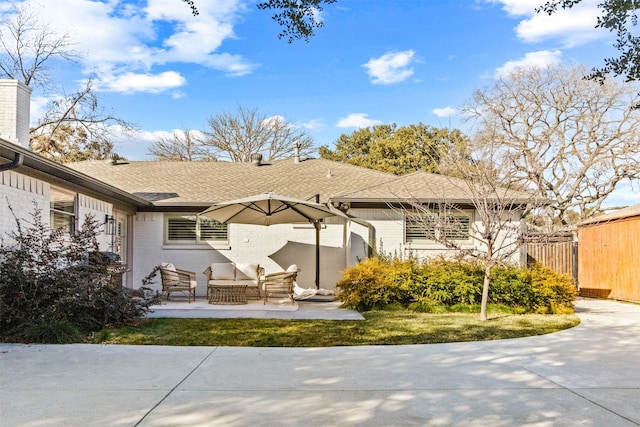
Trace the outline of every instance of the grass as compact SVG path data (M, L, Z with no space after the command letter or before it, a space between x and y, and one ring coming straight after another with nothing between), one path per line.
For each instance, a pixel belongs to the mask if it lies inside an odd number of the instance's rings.
M180 319L170 318L144 319L134 325L103 330L93 337L92 342L106 344L200 346L298 347L317 347L357 345L403 345L492 340L523 337L546 334L570 328L580 323L576 315L541 315L531 314L523 315L501 314L483 322L478 319L478 314L451 313L443 314L432 314L391 311L370 311L363 314L366 321L292 320L270 319Z

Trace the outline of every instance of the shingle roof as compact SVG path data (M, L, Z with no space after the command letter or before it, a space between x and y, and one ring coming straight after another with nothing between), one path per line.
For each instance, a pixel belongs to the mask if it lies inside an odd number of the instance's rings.
M0 138L0 165L17 162L14 168L19 173L33 174L39 178L47 180L51 177L70 183L75 184L104 196L135 206L142 207L149 205L148 201L143 198L133 195L119 187L83 173L79 170L58 163L34 153L32 151L6 140Z
M69 167L152 202L157 206L183 206L196 205L203 206L224 201L247 197L270 191L291 197L307 200L320 193L321 203L331 199L338 201L367 201L374 202L413 199L424 201L440 201L444 199L454 202L469 202L469 187L460 179L424 172L400 176L324 159L310 159L295 163L290 159L258 165L238 162L196 162L160 161L119 162L115 164L107 161L88 161L68 164ZM529 195L521 192L523 198L528 199Z
M445 200L449 202L470 202L470 185L462 179L426 172L416 172L411 174L397 177L393 179L378 183L373 186L334 196L334 200L341 201L367 201L382 200L389 201L397 199L406 200L416 200L422 202L439 202ZM508 194L507 198L500 196L502 200L518 203L531 200L531 195L524 192L505 190ZM480 195L482 190L478 190Z
M206 205L249 196L269 191L301 199L309 199L318 193L322 202L337 194L341 194L395 179L396 175L323 159L308 159L295 164L292 159L276 161L258 166L253 163L152 161L110 163L106 161L88 161L68 164L69 167L150 201L157 205Z

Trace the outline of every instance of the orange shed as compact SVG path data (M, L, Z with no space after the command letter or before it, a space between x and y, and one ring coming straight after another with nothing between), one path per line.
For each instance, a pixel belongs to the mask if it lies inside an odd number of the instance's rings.
M582 296L607 298L640 302L640 203L581 223L578 227L578 285Z

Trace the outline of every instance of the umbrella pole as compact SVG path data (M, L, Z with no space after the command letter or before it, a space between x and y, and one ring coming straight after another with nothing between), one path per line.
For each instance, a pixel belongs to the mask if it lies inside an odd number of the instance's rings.
M320 230L321 226L319 221L314 221L314 224L316 236L316 255L315 253L316 261L316 266L315 279L316 289L320 289Z

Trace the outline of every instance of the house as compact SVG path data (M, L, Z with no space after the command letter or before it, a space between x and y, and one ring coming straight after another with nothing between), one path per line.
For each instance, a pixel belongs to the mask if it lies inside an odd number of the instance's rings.
M631 301L640 302L640 203L626 208L585 221L578 225L578 278L580 294L584 296L608 298Z
M16 217L27 220L36 206L42 210L44 221L56 227L60 227L69 232L80 228L88 215L103 224L103 232L97 236L100 250L120 252L131 244L132 230L126 229L126 219L144 207L151 206L150 202L31 152L28 147L29 135L29 100L31 89L14 80L0 80L0 239L6 240L16 228ZM125 285L132 286L132 271L123 276ZM123 259L124 264L133 265L133 257L128 256Z
M137 287L154 267L165 260L182 268L200 273L212 262L259 262L268 272L280 270L295 262L301 270L297 280L303 288L313 286L315 274L315 227L307 223L273 225L269 227L235 224L223 225L196 215L213 204L270 191L295 198L329 203L350 215L351 219L329 218L321 224L321 287L330 288L341 278L343 270L367 256L372 246L383 247L385 252L426 257L447 253L446 247L430 239L427 233L410 220L400 206L409 199L428 204L437 203L444 197L459 206L456 236L460 243L469 247L476 245L471 233L478 218L460 180L422 172L400 177L386 173L323 159L301 159L294 151L291 158L263 163L257 155L251 163L127 161L113 157L105 161L89 161L60 165L28 151L28 110L29 88L14 81L2 81L0 97L0 234L5 235L15 223L8 205L23 219L33 210L33 203L49 211L50 225L72 231L79 227L87 214L105 222L100 239L101 249L118 253L128 268L124 282L126 286ZM520 210L509 212L515 224L523 223ZM205 293L205 276L198 274L199 294Z

